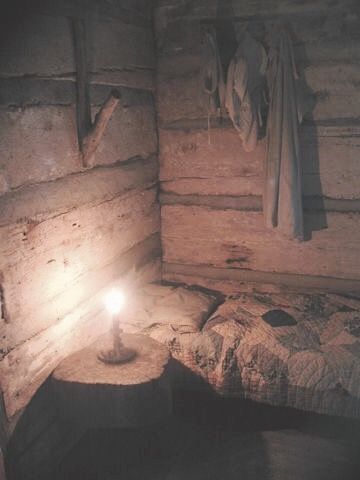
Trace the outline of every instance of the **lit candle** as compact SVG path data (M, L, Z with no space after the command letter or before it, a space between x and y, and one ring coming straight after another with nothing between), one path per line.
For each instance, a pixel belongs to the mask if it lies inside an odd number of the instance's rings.
M125 297L122 291L115 289L110 290L105 297L105 305L108 311L112 316L112 326L113 342L113 346L114 352L118 353L121 350L122 344L120 336L120 311L122 310L125 303Z
M100 360L106 363L123 363L129 361L136 355L136 351L130 348L124 347L120 334L122 331L120 328L120 313L124 306L125 302L125 297L122 291L117 289L112 289L106 294L104 301L106 307L112 318L112 342L113 344L112 349L99 352L98 357Z

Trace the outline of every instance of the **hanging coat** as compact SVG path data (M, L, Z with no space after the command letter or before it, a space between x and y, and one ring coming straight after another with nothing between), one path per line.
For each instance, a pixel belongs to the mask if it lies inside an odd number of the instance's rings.
M266 53L262 45L245 32L234 57L230 63L227 76L226 89L225 105L234 126L239 133L244 149L249 152L254 150L257 144L259 133L259 129L262 124L261 111L261 107L263 96L264 77L266 69L267 61Z
M265 186L263 200L263 207L265 218L265 222L268 227L276 227L288 237L303 240L303 218L301 165L299 139L299 125L307 108L308 103L300 84L295 67L291 41L289 35L283 28L272 33L269 55L268 77L269 97L269 108L267 124L267 146L265 170Z

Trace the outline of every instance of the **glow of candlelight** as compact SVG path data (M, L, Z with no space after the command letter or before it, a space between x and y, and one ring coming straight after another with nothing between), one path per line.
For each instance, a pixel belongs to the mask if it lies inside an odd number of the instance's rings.
M122 291L118 289L112 288L106 295L104 299L104 302L106 307L110 314L115 315L119 313L122 309L125 303L125 297Z

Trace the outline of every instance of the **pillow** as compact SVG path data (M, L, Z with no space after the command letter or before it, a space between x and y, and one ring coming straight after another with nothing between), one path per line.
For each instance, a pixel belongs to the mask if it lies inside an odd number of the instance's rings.
M219 302L216 295L206 294L192 288L180 286L169 286L154 284L148 284L140 289L132 299L126 313L126 318L123 323L125 331L131 331L148 330L160 325L170 325L173 330L180 333L191 333L199 331L211 312L213 311Z

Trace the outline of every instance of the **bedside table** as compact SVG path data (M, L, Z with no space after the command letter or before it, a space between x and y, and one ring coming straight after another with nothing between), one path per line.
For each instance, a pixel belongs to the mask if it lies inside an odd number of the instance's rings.
M120 364L105 364L97 358L98 351L106 347L111 341L110 335L105 335L89 346L65 358L52 373L52 381L59 408L64 417L85 427L114 427L121 428L142 426L157 422L171 414L172 408L172 401L169 371L170 354L165 346L145 335L122 334L123 341L128 347L136 349L137 353L136 357L128 363Z

